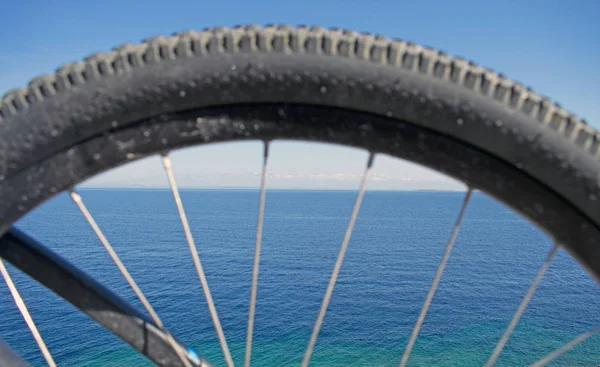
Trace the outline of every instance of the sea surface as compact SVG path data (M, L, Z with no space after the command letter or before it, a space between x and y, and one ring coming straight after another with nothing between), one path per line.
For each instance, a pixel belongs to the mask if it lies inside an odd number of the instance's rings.
M367 191L312 360L313 366L397 366L451 231L464 194L455 192L391 192ZM475 194L463 220L462 226L439 287L409 361L410 366L480 366L485 363L552 244L549 239L528 222L483 194ZM269 191L267 195L253 352L254 366L299 366L347 224L356 193L349 191ZM175 335L220 367L224 363L170 191L162 190L87 190L81 190L83 200L166 325ZM236 364L242 366L259 192L254 190L182 190L182 197L221 321ZM583 332L600 324L600 288L563 249L559 251L496 365L501 366L526 366ZM60 366L145 366L149 363L128 346L51 293L10 266L10 270L50 350ZM20 221L18 226L96 278L136 306L138 301L73 203L64 194L48 202ZM44 366L43 360L5 285L0 283L0 336L35 366ZM595 366L600 363L600 335L596 335L554 362L553 366Z

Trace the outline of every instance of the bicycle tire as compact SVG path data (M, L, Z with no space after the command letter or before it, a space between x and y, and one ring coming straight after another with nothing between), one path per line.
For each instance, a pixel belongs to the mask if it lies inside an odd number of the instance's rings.
M266 138L249 130L234 132L236 124L252 116L262 122L292 121L294 129L308 129L301 119L309 111L336 119L331 112L316 111L319 106L351 118L372 119L371 126L392 126L390 130L410 129L414 140L438 139L427 148L441 153L440 143L452 146L446 153L454 156L453 163L419 154L392 152L392 147L379 150L420 162L457 178L497 198L525 215L567 248L597 279L600 275L600 204L600 170L599 157L600 134L574 115L519 84L462 59L414 44L345 30L282 26L246 26L183 32L169 37L157 37L135 45L128 44L59 68L55 74L35 78L27 88L10 91L1 99L0 117L0 233L41 202L99 172L139 157L184 145L229 139ZM177 135L167 140L168 130L151 142L116 140L147 123L158 129L173 120L186 121L188 131L193 116L209 116L196 126L197 138L177 142ZM339 117L335 126L330 123L314 123L310 129L326 129L311 137L309 131L289 133L288 137L345 143L377 150L377 146L364 139L366 132L340 138ZM224 122L226 126L219 137L206 130ZM108 146L120 141L120 146L110 151ZM488 176L484 179L475 175L487 170ZM301 105L304 111L288 112ZM287 137L277 135L274 129L269 137ZM243 109L252 105L258 112Z

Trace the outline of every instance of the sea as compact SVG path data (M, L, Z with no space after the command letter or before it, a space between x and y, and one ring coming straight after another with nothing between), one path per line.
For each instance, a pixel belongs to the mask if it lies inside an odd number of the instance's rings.
M462 192L400 191L366 191L348 249L311 361L311 366L397 366L430 285L464 197ZM544 233L503 205L477 192L467 209L457 240L408 363L412 366L482 366L486 362L553 243ZM315 191L267 190L252 361L253 366L299 366L315 320L354 204L356 191ZM80 191L86 205L171 333L218 366L225 365L170 190L155 189L86 189ZM259 194L258 190L182 190L181 195L233 359L239 367L243 362ZM564 250L559 250L498 361L496 366L524 366L534 362L576 336L600 324L600 287ZM144 357L52 293L9 266L10 271L42 335L59 366L152 366ZM63 193L21 219L16 225L135 305L142 307L75 205ZM43 358L4 284L0 284L0 337L35 366L45 366ZM600 335L595 335L549 365L556 366L595 366L600 364Z

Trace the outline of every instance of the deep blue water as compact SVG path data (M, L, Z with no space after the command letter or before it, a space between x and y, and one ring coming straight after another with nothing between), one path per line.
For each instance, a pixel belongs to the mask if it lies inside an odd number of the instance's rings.
M396 366L426 294L462 200L463 193L423 192L370 192L366 194L339 278L314 354L312 365L343 366ZM505 207L480 194L475 194L464 218L460 234L410 360L410 366L483 366L552 244L546 236ZM299 365L345 230L356 193L341 191L268 191L267 196L253 354L253 365L293 366ZM95 218L167 326L177 336L220 366L223 361L170 192L162 190L83 190L81 194ZM258 192L241 190L182 191L182 197L229 344L237 364L242 365L258 199ZM600 293L596 283L561 249L500 358L498 366L526 365L538 359L578 334L600 324ZM35 321L60 366L139 366L149 364L134 351L48 291L10 268ZM63 194L19 221L19 226L135 304L140 305L73 203ZM0 288L0 336L35 365L43 365L41 355L3 284ZM593 337L553 363L557 366L594 366L600 362L600 336Z

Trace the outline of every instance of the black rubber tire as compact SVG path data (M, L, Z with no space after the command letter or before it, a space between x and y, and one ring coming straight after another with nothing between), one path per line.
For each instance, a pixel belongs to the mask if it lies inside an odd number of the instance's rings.
M574 254L597 278L600 274L600 168L599 159L600 134L576 117L528 89L493 72L457 58L418 45L354 32L317 28L278 26L260 27L252 26L189 32L148 40L138 45L127 45L60 68L55 74L34 79L27 88L11 91L2 98L0 111L0 233L41 202L95 174L144 155L180 146L212 141L255 138L297 138L344 143L384 152L422 163L453 176L501 200L538 224ZM249 118L257 124L244 125ZM149 135L140 135L143 128Z

